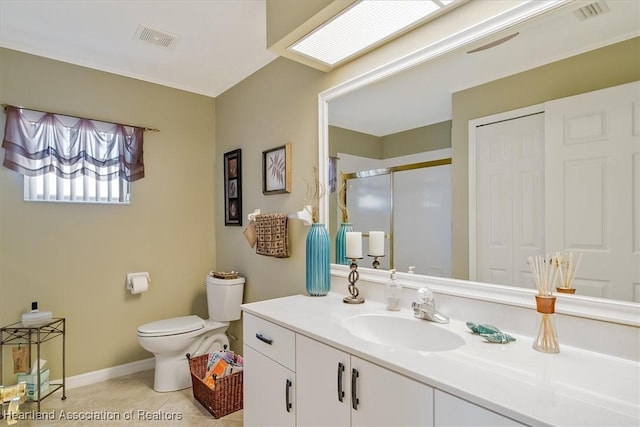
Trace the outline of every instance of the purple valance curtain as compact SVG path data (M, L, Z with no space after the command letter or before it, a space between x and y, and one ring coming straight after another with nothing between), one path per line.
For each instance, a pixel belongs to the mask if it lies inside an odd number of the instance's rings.
M143 128L134 127L30 110L7 105L5 131L2 146L5 150L4 166L27 176L36 176L54 172L60 177L70 179L83 175L90 176L97 180L110 180L119 177L131 182L144 177L143 151Z

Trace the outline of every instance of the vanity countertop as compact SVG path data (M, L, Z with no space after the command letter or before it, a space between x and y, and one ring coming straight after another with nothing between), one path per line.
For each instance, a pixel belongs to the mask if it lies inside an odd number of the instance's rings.
M562 426L640 426L640 363L563 345L560 335L560 354L545 354L532 349L533 338L512 334L518 340L508 344L493 344L470 332L462 320L452 319L449 324L435 325L458 333L465 340L465 345L450 351L428 352L389 347L364 340L353 335L340 324L343 319L360 314L382 314L412 317L414 312L405 308L398 312L386 311L382 303L367 300L364 304L354 305L342 303L343 295L332 293L322 298L299 295L246 304L241 307L245 311L421 382L526 424ZM509 324L494 325L509 333ZM477 323L482 323L482 319L463 319ZM593 339L614 339L594 335Z

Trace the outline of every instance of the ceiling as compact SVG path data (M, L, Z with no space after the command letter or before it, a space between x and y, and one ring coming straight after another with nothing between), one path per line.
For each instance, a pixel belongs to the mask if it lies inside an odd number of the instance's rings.
M167 0L157 1L87 0L0 0L0 46L11 49L213 97L217 96L269 63L278 56L266 49L266 0ZM451 93L577 53L603 44L602 40L613 41L639 34L640 0L606 0L612 12L580 23L571 12L525 25L514 39L498 47L473 55L465 54L466 49L436 59L389 79L331 102L330 124L380 136L449 119L451 115ZM138 32L143 26L176 36L169 48L140 40Z
M559 10L465 47L402 72L398 74L332 100L329 105L329 124L377 136L382 136L452 119L452 94L456 92L616 42L638 36L640 32L640 0L605 0L610 12L581 21L576 16L573 11L593 2L589 1L577 1ZM494 48L471 54L466 52L514 32L520 32L516 37Z
M186 0L139 1L95 0L72 1L54 0L0 0L0 46L11 49L201 94L215 97L275 59L277 55L266 49L266 0L241 1L233 0L198 1ZM177 36L168 48L142 40L136 34L140 25Z

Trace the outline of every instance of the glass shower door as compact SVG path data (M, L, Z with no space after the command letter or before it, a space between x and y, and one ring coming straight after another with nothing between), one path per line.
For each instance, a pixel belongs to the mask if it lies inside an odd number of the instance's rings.
M346 202L351 222L353 223L354 231L360 231L363 235L362 251L364 259L358 265L365 267L372 267L373 258L367 256L369 244L368 235L369 231L384 231L386 236L390 236L391 218L391 174L360 177L347 180L347 193ZM381 269L389 269L390 261L390 238L385 238L385 257L379 259Z

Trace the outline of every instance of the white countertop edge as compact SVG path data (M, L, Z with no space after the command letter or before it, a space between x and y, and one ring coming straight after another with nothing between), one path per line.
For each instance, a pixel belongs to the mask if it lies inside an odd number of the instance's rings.
M427 286L434 292L444 294L514 306L535 309L535 300L536 290L445 278L397 272L397 276L403 286L416 289ZM557 298L555 313L604 321L613 323L640 327L640 304L630 302L574 295L555 294ZM361 281L365 281L384 284L388 279L389 271L366 268L358 268ZM331 275L336 277L347 278L350 267L345 265L331 264Z

